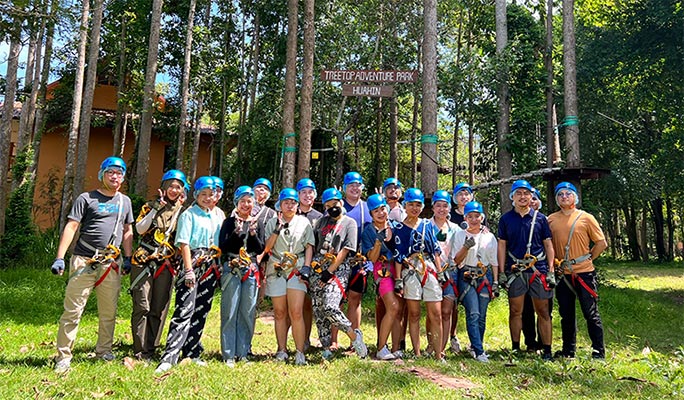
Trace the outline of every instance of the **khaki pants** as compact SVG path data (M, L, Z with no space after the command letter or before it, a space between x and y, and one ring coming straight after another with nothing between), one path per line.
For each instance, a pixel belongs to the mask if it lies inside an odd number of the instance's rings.
M111 270L100 284L95 288L95 283L105 274L110 267L106 266L98 266L95 270L86 264L87 257L73 255L70 261L69 273L70 277L66 288L64 302L64 311L60 319L56 345L58 354L57 361L64 359L72 359L71 351L76 337L80 320L90 294L94 287L97 298L99 322L98 338L95 350L97 356L111 352L115 327L118 297L120 290L120 274L115 270Z

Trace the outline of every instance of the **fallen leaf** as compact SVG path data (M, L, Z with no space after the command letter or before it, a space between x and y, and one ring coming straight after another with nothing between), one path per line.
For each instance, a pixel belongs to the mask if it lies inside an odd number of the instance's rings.
M11 372L11 370L7 369L0 369L0 374L7 374Z
M24 345L25 346L21 346L19 350L20 353L24 353L28 352L28 347Z
M170 371L160 375L162 376L155 377L155 381L159 383L162 382L168 378L173 373Z
M108 390L104 392L91 392L91 396L94 398L102 398L106 396L110 396L114 394L113 390Z
M650 354L651 353L651 349L647 346L643 348L641 354L642 352L642 355L646 356Z
M128 370L132 371L135 367L136 362L130 357L125 357L123 360L123 364Z

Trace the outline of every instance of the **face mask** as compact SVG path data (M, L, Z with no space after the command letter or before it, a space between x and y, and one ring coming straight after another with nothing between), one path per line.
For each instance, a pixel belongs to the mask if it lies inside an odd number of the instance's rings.
M328 215L333 218L336 219L340 216L342 211L340 206L334 206L334 207L330 207L327 211Z

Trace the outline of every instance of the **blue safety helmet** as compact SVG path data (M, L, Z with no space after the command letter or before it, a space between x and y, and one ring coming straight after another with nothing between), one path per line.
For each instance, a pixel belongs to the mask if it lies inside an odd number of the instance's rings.
M215 190L216 188L216 184L213 178L209 176L203 176L201 177L200 177L195 181L193 189L194 189L194 196L196 197L199 192L204 189L210 189Z
M534 189L528 181L524 180L517 180L512 184L511 189L509 195L509 199L511 199L512 200L514 192L519 189L525 189L532 193L534 192Z
M258 178L254 183L252 187L255 188L256 186L263 185L267 187L270 193L273 189L271 181L265 178Z
M324 204L331 200L342 200L343 197L341 192L338 189L334 188L327 188L323 193L321 197L321 200L323 204Z
M102 182L104 172L112 168L118 168L122 170L124 177L127 170L126 164L123 159L113 156L105 158L101 164L100 169L98 175L98 179Z
M467 203L464 207L464 215L468 215L471 212L477 212L481 214L484 214L483 208L482 204L476 201L472 201Z
M281 191L278 198L278 202L281 202L288 199L295 200L293 201L299 202L299 198L298 194L296 190L292 188L285 188L281 190Z
M536 188L535 187L532 193L533 197L534 197L539 200L541 200L541 196L540 191Z
M182 171L175 169L171 169L164 173L164 174L161 179L162 183L168 180L174 179L180 181L183 185L185 188L187 185L187 180L185 175Z
M388 186L393 185L400 187L402 187L402 185L400 181L396 178L392 177L385 179L383 183L382 190L384 191Z
M224 190L224 182L220 177L216 176L212 176L212 177L214 180L215 184L218 189Z
M374 194L370 196L369 196L366 202L368 207L369 211L372 211L382 206L386 207L389 211L389 207L386 201L382 195L378 194Z
M432 205L433 205L438 201L443 201L450 205L451 200L451 196L447 191L443 190L438 190L433 194L432 201Z
M343 187L343 188L346 192L346 186L353 183L358 183L362 185L363 185L363 179L361 175L357 172L353 171L345 174L343 182L344 182Z
M467 183L465 182L460 182L454 187L452 201L453 199L454 204L457 204L457 195L460 191L465 190L471 194L473 193L472 187Z
M251 187L244 185L246 186L241 186L237 188L234 194L233 201L233 203L236 207L241 197L250 196L254 198L255 196L254 192Z
M425 200L423 192L420 189L416 188L409 188L404 194L404 200L403 204L409 203L412 202L419 202L423 205Z
M559 192L562 190L568 190L573 192L575 196L575 204L578 204L579 200L579 197L577 189L572 183L568 182L562 182L557 185L556 186L554 190L554 197L557 197Z
M296 189L299 193L302 189L309 188L315 191L316 191L316 187L314 181L308 178L303 178L297 182Z

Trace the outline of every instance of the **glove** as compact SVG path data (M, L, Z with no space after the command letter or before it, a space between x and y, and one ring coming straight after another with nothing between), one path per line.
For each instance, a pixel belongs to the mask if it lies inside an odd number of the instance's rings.
M556 280L554 272L553 272L549 270L546 275L546 281L548 286L552 289L556 287Z
M444 284L445 283L449 280L449 276L447 271L445 270L440 272L437 275L437 279L440 284Z
M463 245L466 249L470 249L475 246L475 240L473 237L470 237L466 238Z
M329 272L329 270L328 269L324 269L321 274L321 281L326 284L330 282L330 281L333 277L333 274Z
M312 268L310 266L306 265L299 270L300 276L301 279L306 281L308 282L310 278L312 272Z
M495 298L500 296L500 290L499 283L498 281L494 281L492 284L492 292Z
M156 211L162 210L161 209L165 206L161 203L160 199L156 199L156 200L152 202L151 207L153 209Z
M124 256L123 259L123 270L124 274L129 274L132 268L131 256Z
M372 262L367 261L363 264L363 268L366 272L367 273L372 273L374 268L374 266Z
M185 270L184 280L186 285L187 286L191 288L195 285L196 281L196 277L194 271L195 270Z
M384 229L380 229L382 230L377 231L376 235L376 239L381 242L381 243L385 241L386 237L386 232Z
M394 291L395 293L400 295L403 293L404 283L402 279L396 279L394 283Z
M53 262L51 268L51 272L56 275L62 275L65 269L65 263L63 258L56 258Z

